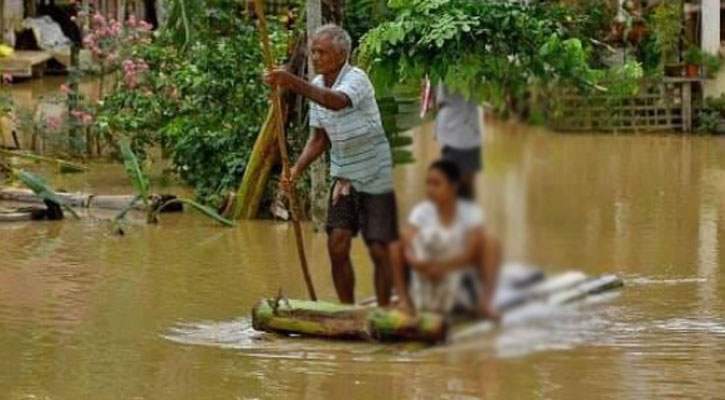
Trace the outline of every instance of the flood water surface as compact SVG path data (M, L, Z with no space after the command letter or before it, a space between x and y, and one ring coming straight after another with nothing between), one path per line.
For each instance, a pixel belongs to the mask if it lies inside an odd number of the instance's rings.
M723 398L725 386L725 164L725 139L716 137L560 135L511 123L488 121L486 148L486 171L480 182L489 228L503 240L507 259L543 266L552 272L578 268L592 274L619 273L628 286L606 300L553 310L543 309L508 318L502 326L465 345L435 349L261 336L250 330L249 310L260 297L275 295L282 287L287 297L305 297L291 229L287 224L268 221L245 222L227 230L191 213L165 216L156 227L132 221L123 237L111 235L108 222L96 217L61 222L4 224L0 228L0 399L430 399L562 399ZM396 169L396 184L401 210L409 210L421 197L425 165L438 154L428 126L414 133L417 163ZM57 180L65 189L120 193L129 189L120 168L112 167ZM314 281L321 297L334 300L324 237L307 231L306 241ZM370 265L361 243L354 247L359 297L372 294Z

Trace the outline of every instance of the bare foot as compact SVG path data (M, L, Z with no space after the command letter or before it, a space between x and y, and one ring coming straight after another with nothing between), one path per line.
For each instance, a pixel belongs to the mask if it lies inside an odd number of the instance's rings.
M483 304L479 305L478 312L478 316L485 319L488 319L496 323L500 323L501 316L488 302Z
M415 310L410 301L400 300L396 306L398 310L408 315L413 316L415 315Z

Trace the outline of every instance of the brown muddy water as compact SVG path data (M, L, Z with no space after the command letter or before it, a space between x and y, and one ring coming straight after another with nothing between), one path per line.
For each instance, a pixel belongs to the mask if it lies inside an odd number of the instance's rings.
M268 221L245 222L227 230L191 213L165 217L157 227L133 222L124 237L111 236L108 223L98 219L0 225L0 399L467 399L562 399L725 398L725 137L562 135L516 124L489 121L485 149L487 168L480 182L490 227L504 242L507 259L540 265L552 271L578 268L592 274L615 272L626 278L627 288L605 301L551 310L505 321L502 327L463 347L420 351L404 347L294 339L258 340L249 327L248 310L259 297L276 294L281 286L289 297L305 297L291 230L287 224ZM438 154L428 126L416 132L415 152L420 162L396 169L396 182L401 209L408 210L420 199L426 163ZM97 167L89 174L55 178L54 183L67 189L117 193L131 190L119 167ZM323 237L306 232L315 285L323 298L334 299ZM363 246L357 242L354 252L360 297L372 294L371 271Z

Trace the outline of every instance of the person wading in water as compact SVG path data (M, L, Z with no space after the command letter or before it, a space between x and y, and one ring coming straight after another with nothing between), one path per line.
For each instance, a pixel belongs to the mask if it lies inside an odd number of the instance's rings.
M436 104L438 111L435 122L436 137L442 146L442 158L456 164L461 172L460 192L463 197L470 200L475 199L475 177L482 169L482 137L484 132L483 117L476 102L470 99L466 99L462 94L451 90L440 82L435 92Z
M350 35L338 26L330 24L319 28L311 37L310 48L315 71L319 74L311 83L282 69L267 70L265 74L265 82L270 85L286 88L310 100L310 126L314 129L300 157L282 181L282 188L290 193L305 170L330 147L330 171L333 182L330 197L327 223L328 247L335 287L340 301L344 303L354 303L355 277L350 257L352 238L361 232L375 267L375 287L378 304L384 306L389 304L392 285L389 245L398 239L397 210L392 178L392 158L390 146L383 129L373 87L367 75L360 69L348 64L351 47Z

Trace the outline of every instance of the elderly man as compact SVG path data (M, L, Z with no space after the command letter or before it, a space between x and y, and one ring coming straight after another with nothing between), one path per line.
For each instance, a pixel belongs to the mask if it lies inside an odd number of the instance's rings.
M347 32L335 25L326 25L319 28L311 38L310 49L315 70L319 75L310 83L281 69L266 71L265 78L266 84L287 88L311 100L309 121L313 131L301 155L287 176L283 178L282 187L289 192L310 164L330 148L330 171L333 181L330 197L327 225L328 247L335 287L340 301L344 303L354 303L355 277L350 257L351 239L361 231L375 267L375 288L378 304L388 306L392 284L389 247L398 237L396 199L393 191L391 150L383 129L373 87L364 71L348 64L352 41Z

